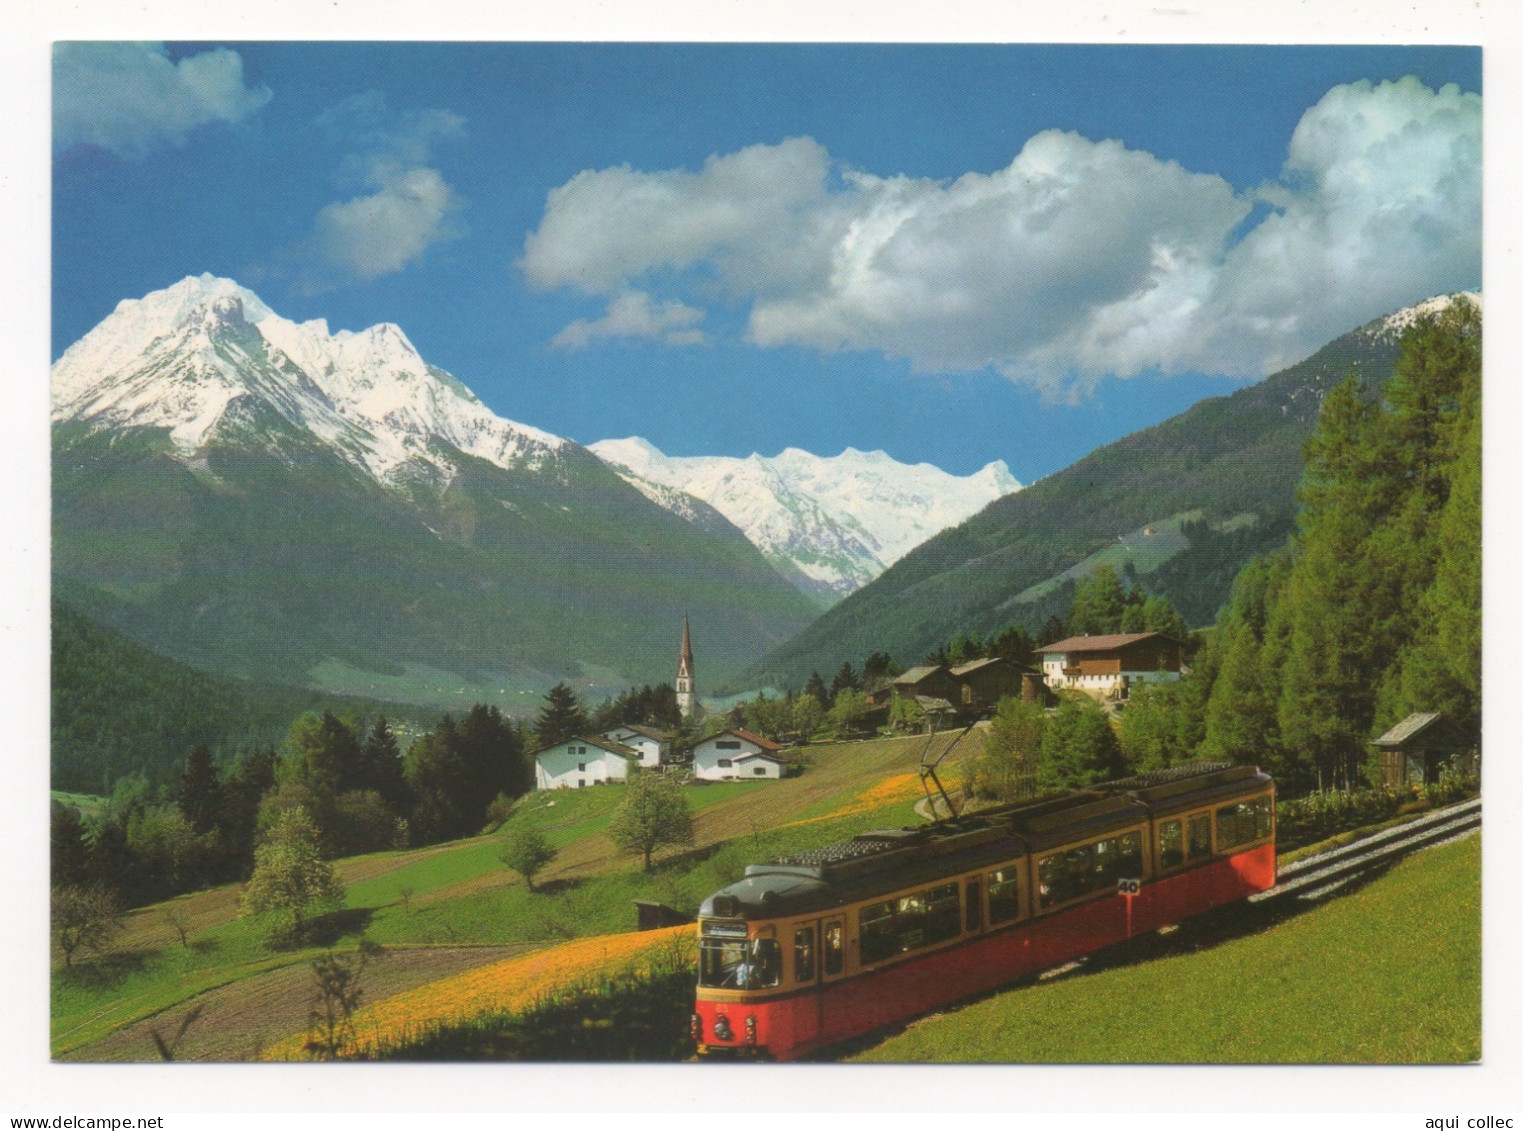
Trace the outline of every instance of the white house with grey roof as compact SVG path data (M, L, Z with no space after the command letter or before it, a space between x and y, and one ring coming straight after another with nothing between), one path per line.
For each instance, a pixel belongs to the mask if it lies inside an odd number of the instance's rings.
M695 745L693 752L693 773L697 779L709 781L746 780L775 780L783 777L789 766L789 760L781 755L782 745L743 729L730 729L704 739Z
M535 755L536 788L543 790L578 788L609 782L627 780L632 766L639 765L639 754L631 747L605 737L593 737L577 735L542 750Z
M637 724L625 724L602 732L602 737L626 746L636 751L641 768L654 768L670 763L672 754L671 735L665 731Z

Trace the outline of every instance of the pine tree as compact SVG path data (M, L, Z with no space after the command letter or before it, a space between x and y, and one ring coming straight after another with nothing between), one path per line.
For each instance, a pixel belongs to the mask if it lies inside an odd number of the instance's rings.
M1284 746L1306 753L1321 786L1352 783L1365 760L1364 745L1374 718L1375 681L1388 657L1386 635L1398 610L1387 580L1394 565L1387 554L1371 557L1371 535L1388 514L1400 486L1377 408L1366 398L1357 377L1349 377L1326 397L1317 427L1307 445L1307 465L1300 493L1302 505L1295 563L1276 611L1287 634L1288 648L1280 680L1277 719Z
M849 661L845 661L834 677L830 688L832 704L841 691L846 690L861 691L861 681Z
M197 743L187 755L181 777L177 803L179 810L196 835L207 833L223 822L226 802L220 772L213 760L209 747L204 743Z
M1036 638L1037 647L1043 647L1057 642L1069 635L1065 622L1056 614L1051 614L1044 623Z
M1118 743L1105 712L1097 706L1066 699L1047 720L1042 737L1042 756L1037 775L1038 786L1044 790L1079 788L1119 776L1124 770Z
M568 684L560 681L545 696L545 702L536 719L534 730L541 750L590 729L580 698Z
M823 709L828 709L832 702L832 698L830 693L818 671L813 671L804 686L803 695L811 696L820 704Z
M362 750L359 788L375 790L395 814L404 815L410 807L410 799L403 769L403 763L397 741L384 715L380 715L366 736Z
M1069 635L1101 635L1119 632L1126 605L1126 596L1114 567L1101 563L1076 586L1067 623Z
M410 828L418 843L426 844L474 833L469 808L473 803L484 807L492 798L470 798L471 778L461 754L457 724L446 714L433 730L419 738L410 748L404 766L405 777L414 799Z

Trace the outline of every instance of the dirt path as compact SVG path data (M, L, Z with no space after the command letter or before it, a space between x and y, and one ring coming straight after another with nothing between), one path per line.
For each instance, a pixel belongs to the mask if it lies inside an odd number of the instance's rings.
M99 1041L69 1052L62 1060L98 1062L160 1061L153 1032L172 1046L176 1061L253 1061L264 1048L307 1029L314 1004L313 974L307 963L277 969L199 994L154 1016L126 1026ZM525 946L388 949L362 972L363 1005L372 1005L418 986L533 949ZM199 1011L186 1027L183 1037L175 1040L181 1026L193 1011Z

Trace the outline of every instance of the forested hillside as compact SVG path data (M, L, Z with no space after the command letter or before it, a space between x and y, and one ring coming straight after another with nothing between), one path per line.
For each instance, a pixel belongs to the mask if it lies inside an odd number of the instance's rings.
M1202 402L1174 418L1102 447L1070 467L991 504L972 519L931 539L765 659L752 673L757 680L796 686L813 670L831 671L844 660L882 649L904 664L915 663L939 642L959 633L992 634L1013 623L1033 631L1072 600L1071 586L1059 586L1037 600L1015 600L1024 591L1117 542L1118 536L1156 522L1198 512L1189 545L1146 578L1149 590L1170 599L1194 627L1210 623L1227 598L1233 576L1246 560L1282 544L1292 527L1304 443L1312 431L1323 395L1353 370L1374 390L1389 378L1399 350L1397 335L1382 320L1337 339L1308 359L1244 390Z
M297 717L310 710L354 708L358 713L375 715L382 706L369 700L336 697L318 692L209 676L149 652L55 598L52 608L52 786L56 789L109 794L116 780L140 772L152 782L168 782L181 767L188 752L199 742L225 754L261 743L279 743ZM394 718L410 716L406 709L388 703L384 710Z
M1371 740L1412 712L1438 712L1478 744L1480 739L1481 597L1481 314L1473 304L1459 301L1436 318L1419 320L1404 338L1402 358L1382 397L1352 376L1329 394L1308 450L1297 536L1288 548L1242 572L1232 602L1195 676L1206 698L1203 749L1209 755L1263 763L1289 788L1354 783L1366 774Z

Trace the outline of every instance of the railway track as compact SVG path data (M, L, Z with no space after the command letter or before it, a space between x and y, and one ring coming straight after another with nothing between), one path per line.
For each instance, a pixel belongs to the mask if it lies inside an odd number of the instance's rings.
M1310 901L1325 896L1371 868L1390 862L1417 851L1471 835L1481 827L1481 799L1474 798L1332 850L1299 860L1280 869L1276 887L1249 897L1249 901L1254 903L1291 897Z

